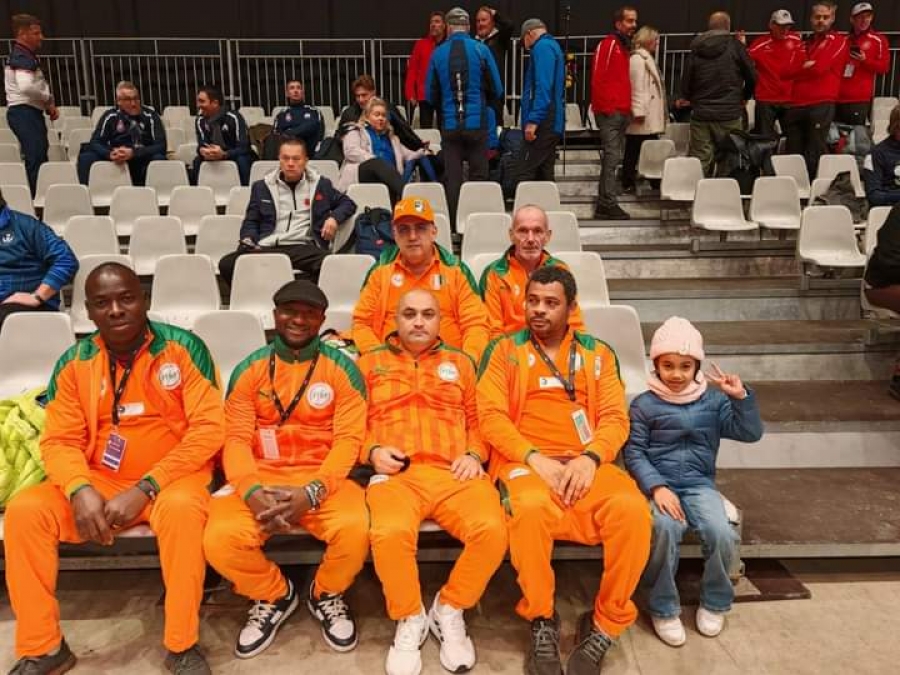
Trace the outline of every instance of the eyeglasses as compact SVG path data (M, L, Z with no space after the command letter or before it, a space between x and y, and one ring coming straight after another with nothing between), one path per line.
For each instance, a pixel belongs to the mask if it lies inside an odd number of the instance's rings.
M407 237L414 232L419 235L423 235L432 232L433 224L429 223L418 223L413 225L407 224L403 224L395 225L396 232L398 236Z
M138 101L141 99L137 96L119 96L118 98L117 96L117 101L124 102L133 102Z

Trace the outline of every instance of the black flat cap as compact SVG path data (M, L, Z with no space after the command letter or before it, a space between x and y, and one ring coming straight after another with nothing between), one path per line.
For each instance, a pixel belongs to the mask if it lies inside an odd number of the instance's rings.
M284 285L274 294L273 299L275 306L291 302L298 302L322 309L327 309L328 305L328 300L326 296L319 287L310 281L306 280L294 280Z

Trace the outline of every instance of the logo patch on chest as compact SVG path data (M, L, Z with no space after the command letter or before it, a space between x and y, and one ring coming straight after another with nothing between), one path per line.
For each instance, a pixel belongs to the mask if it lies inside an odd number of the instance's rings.
M177 388L181 383L182 377L179 367L173 363L166 363L161 366L158 375L159 382L164 389L169 390Z
M306 397L310 406L316 409L323 409L329 406L334 399L334 392L330 385L326 383L316 383L310 387Z

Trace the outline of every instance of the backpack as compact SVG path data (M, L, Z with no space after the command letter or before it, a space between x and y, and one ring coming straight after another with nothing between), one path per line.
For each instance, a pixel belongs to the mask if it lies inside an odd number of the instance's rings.
M358 215L355 222L356 242L356 250L358 254L370 255L377 260L384 248L395 243L391 231L391 212L386 209L378 207L374 208L366 207L362 213Z

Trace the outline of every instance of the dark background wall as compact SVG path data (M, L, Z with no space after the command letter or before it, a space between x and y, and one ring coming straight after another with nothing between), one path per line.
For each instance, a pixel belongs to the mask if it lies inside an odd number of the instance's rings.
M0 0L0 17L23 11L39 15L44 21L47 36L72 37L80 36L278 38L304 37L334 38L413 37L424 33L429 9L447 10L458 3L474 13L481 2L452 3L445 0L218 0L206 4L184 0ZM806 19L811 2L800 0L741 1L725 0L646 0L637 2L640 22L652 25L664 32L696 32L703 29L706 15L721 8L731 12L735 28L764 31L770 11L779 8L789 8L800 26L806 28ZM610 26L612 12L621 2L589 0L499 0L493 4L517 23L531 16L543 18L557 36L564 34L564 7L571 7L571 35L591 35L606 32ZM876 26L885 31L900 30L900 0L877 0ZM838 27L846 27L852 1L846 0L839 5ZM9 32L8 18L0 20L0 28Z

